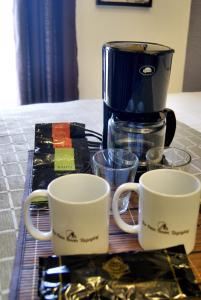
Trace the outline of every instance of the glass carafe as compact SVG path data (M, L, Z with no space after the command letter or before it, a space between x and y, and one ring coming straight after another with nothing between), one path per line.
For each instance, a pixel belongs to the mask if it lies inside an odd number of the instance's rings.
M144 123L142 122L138 122L124 121L120 120L116 117L112 116L108 122L108 131L107 142L108 148L123 148L128 149L135 153L138 157L140 166L146 166L146 153L150 148L155 147L163 147L165 142L166 122L165 116L157 121Z

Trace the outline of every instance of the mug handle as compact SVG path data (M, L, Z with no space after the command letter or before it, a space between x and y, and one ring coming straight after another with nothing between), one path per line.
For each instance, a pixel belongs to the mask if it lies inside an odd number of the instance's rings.
M45 198L46 199L48 198L48 194L46 190L36 190L32 192L25 200L23 208L24 212L24 219L27 230L35 239L42 240L51 240L52 236L52 231L47 232L43 232L34 227L32 221L29 208L32 201L38 201Z
M112 208L113 214L115 221L119 227L119 228L128 233L138 233L139 231L139 225L130 225L123 221L120 215L118 208L118 203L120 196L123 192L130 191L135 191L139 196L139 183L126 183L121 185L120 185L115 192L113 197L112 204Z

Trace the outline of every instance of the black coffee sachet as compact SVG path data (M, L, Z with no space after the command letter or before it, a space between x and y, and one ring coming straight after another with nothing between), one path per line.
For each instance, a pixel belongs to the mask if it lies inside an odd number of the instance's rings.
M78 173L91 173L90 158L90 154L89 147L98 147L101 142L88 141L88 137L92 136L101 140L101 134L85 129L85 124L73 122L70 123L44 123L35 125L35 144L33 158L32 185L32 190L41 189L46 189L49 183L54 179L65 174ZM36 206L40 206L39 202Z
M174 299L188 299L188 297L193 297L193 299L201 299L201 291L196 281L183 246L178 246L161 250L136 252L132 252L113 254L91 255L59 256L45 257L39 257L39 279L38 292L41 299L92 299L96 300L101 299L126 299L130 300L134 299L141 300L147 299L151 300Z
M36 152L51 153L53 152L55 146L58 147L69 147L70 144L71 146L71 139L77 139L84 138L85 140L85 125L81 123L72 122L70 123L48 123L36 124L35 127L35 150Z

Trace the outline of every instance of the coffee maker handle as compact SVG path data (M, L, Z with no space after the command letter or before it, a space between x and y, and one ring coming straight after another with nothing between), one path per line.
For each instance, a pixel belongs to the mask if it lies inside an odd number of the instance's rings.
M166 116L166 127L165 142L165 146L169 146L171 143L174 137L176 129L176 119L174 111L168 108L167 107L164 111L164 112Z

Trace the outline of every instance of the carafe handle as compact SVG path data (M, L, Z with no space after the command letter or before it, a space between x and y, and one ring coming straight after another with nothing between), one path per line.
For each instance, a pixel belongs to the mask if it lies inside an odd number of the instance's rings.
M174 111L168 108L165 108L163 112L165 113L166 117L166 127L165 142L165 146L169 146L171 143L174 137L176 129L176 119Z

